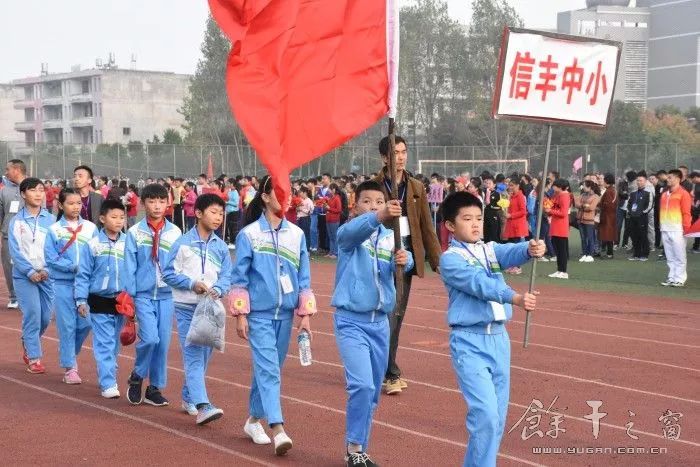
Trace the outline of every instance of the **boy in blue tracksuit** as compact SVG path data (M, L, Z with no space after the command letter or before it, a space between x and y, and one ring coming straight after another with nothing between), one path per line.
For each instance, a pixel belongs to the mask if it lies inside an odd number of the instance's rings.
M400 203L394 200L387 203L381 186L376 181L365 181L356 188L355 218L341 227L337 234L339 252L332 306L336 308L334 323L336 343L344 365L348 398L346 412L346 462L348 466L364 465L370 467L376 465L366 454L374 411L378 403L383 379L387 368L390 335L388 316L394 309L396 298L394 275L396 265L405 266L405 271L410 271L414 265L412 255L404 250L395 251L393 231L385 228L382 224L392 218L401 216L402 209Z
M124 205L116 200L104 200L100 210L100 224L104 227L98 234L81 247L81 260L75 282L75 306L81 316L89 314L93 333L93 351L97 369L98 381L102 397L111 399L120 397L116 376L120 331L124 323L123 316L116 311L116 297L124 290L125 274L124 252L126 235L121 232L126 222L126 213Z
M78 371L77 357L90 331L91 324L89 315L80 315L76 308L74 295L76 274L81 263L81 247L97 234L97 228L95 224L80 217L82 203L80 193L67 187L61 191L58 197L59 207L62 213L58 221L50 227L45 245L45 257L49 270L49 274L54 282L54 309L59 340L59 364L64 370L63 382L67 384L82 384Z
M44 201L44 186L41 180L34 178L26 178L21 182L19 190L25 204L11 220L8 230L9 249L12 262L12 274L16 295L23 315L22 324L23 359L27 367L27 372L37 374L45 373L45 368L41 361L42 353L40 339L49 324L53 299L53 284L49 274L44 255L44 247L50 226L55 222L54 216L41 207Z
M458 192L447 197L441 207L446 227L454 237L440 261L440 271L449 295L448 323L451 328L450 337L451 358L461 391L468 405L467 428L469 432L469 441L464 466L494 466L505 425L509 396L510 372L510 344L504 323L512 317L512 303L531 311L535 309L536 297L531 293L519 294L508 286L503 278L503 270L524 264L532 257L544 256L544 241L510 244L482 243L482 205L479 199L467 192Z
M129 229L126 236L125 253L125 282L126 292L134 298L138 340L136 347L135 365L128 382L129 387L127 397L131 404L137 405L143 402L156 406L165 406L170 403L161 393L167 382L167 355L171 337L173 308L172 289L162 280L162 272L173 244L181 235L180 229L165 219L168 196L168 189L158 184L149 184L142 191L141 200L146 212L146 217ZM145 378L150 379L144 396L142 390L142 383Z
M237 332L240 337L249 341L253 363L253 377L249 401L249 416L244 425L244 432L257 444L269 444L273 442L276 455L284 455L294 445L285 431L280 399L281 371L288 349L294 314L300 317L299 329L303 329L310 333L310 316L316 309L305 304L314 301L310 286L310 267L304 234L302 230L282 217L281 206L274 191L271 177L267 176L261 180L260 188L246 210L246 225L236 237L236 256L232 274L232 288L229 300L231 310L237 319ZM266 419L273 433L272 441L260 423L260 419Z
M186 339L196 306L205 293L217 298L227 293L230 287L230 277L232 265L228 248L225 242L214 233L223 223L225 203L220 197L214 194L205 194L198 197L195 204L196 225L176 241L172 248L170 256L163 272L163 280L173 288L177 326L183 361L185 377L182 393L182 407L185 412L197 416L197 425L203 425L219 418L223 415L223 411L210 403L205 386L205 373L212 354L212 347L186 344Z

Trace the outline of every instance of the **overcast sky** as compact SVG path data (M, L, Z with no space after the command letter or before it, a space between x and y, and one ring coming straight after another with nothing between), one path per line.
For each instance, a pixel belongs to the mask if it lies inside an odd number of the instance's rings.
M118 66L130 69L131 54L136 54L136 68L143 69L193 73L200 54L200 47L208 10L207 1L201 0L0 0L0 82L37 75L41 72L41 62L47 62L50 73L70 71L73 65L81 65L83 69L94 67L96 57L106 61L109 52L114 52ZM525 21L525 27L555 29L557 12L585 8L585 0L508 0ZM471 15L471 0L447 0L450 14L463 23L469 23ZM404 5L412 0L399 0Z

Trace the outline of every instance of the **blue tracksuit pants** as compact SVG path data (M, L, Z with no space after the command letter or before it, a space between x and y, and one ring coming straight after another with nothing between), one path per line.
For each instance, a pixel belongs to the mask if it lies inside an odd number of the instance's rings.
M57 331L59 339L59 366L66 369L77 368L77 363L76 359L80 351L85 340L90 333L91 325L91 320L90 315L84 318L78 314L74 296L74 281L55 280L54 284L55 304L55 312Z
M102 391L117 385L116 372L120 341L119 336L124 323L124 317L119 315L92 313L90 315L92 325L93 337L93 351L96 363L98 380L99 386Z
M13 281L18 303L23 315L22 322L22 338L28 357L32 360L42 358L42 353L40 339L49 324L51 316L51 310L54 298L53 285L52 280L34 283L27 278L14 276Z
M182 398L184 402L197 405L210 402L206 391L205 380L205 376L209 361L212 356L213 347L194 345L186 345L186 337L190 327L196 305L192 304L175 303L175 314L185 376L182 392Z
M346 443L361 444L363 451L367 451L371 429L373 415L377 407L381 391L382 383L388 364L389 342L390 331L388 318L384 315L379 321L373 322L356 321L343 316L334 315L334 328L337 346L345 369L346 385L348 396L346 411Z
M172 298L157 300L141 297L136 297L135 301L138 341L136 345L136 357L134 370L139 377L149 380L150 384L160 389L164 388L167 383L167 356L171 338L173 311L173 303Z
M257 318L252 315L248 315L249 333L249 340L253 363L253 376L249 400L249 412L250 416L261 419L266 419L270 425L284 422L282 414L280 397L281 375L281 368L285 360L289 345L293 320L290 313L289 319L274 320L263 318Z
M453 329L450 334L450 348L452 361L461 391L468 405L468 413L466 421L469 437L467 451L463 466L476 467L484 467L495 466L500 443L504 431L509 400L510 372L510 343L508 335L503 325L495 325L490 330L491 334L486 334L486 328L476 329Z

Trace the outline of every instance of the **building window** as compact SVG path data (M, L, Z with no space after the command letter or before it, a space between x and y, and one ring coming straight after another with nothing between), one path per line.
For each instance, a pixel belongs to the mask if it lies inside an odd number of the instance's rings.
M123 130L123 136L130 136L130 127L124 127Z

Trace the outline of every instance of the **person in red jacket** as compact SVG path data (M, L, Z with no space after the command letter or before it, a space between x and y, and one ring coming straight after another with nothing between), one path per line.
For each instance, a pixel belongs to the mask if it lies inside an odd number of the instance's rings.
M503 236L504 240L514 244L522 241L529 235L529 230L527 220L527 212L526 199L519 181L514 179L508 183L508 191L510 195L510 203L506 215L506 221ZM522 270L518 267L513 267L506 270L507 273L516 274L521 274Z
M552 278L568 279L567 267L568 257L569 215L571 203L571 195L569 191L569 182L565 179L559 179L553 181L553 195L551 201L551 207L545 206L545 213L551 217L550 224L550 234L553 246L555 251L557 264L557 271L548 276Z
M333 183L329 186L330 195L325 201L324 206L326 210L326 218L327 232L329 240L329 254L325 256L331 258L337 258L338 251L337 246L337 231L339 227L342 210L342 204L340 196L338 193L339 188L337 184Z

